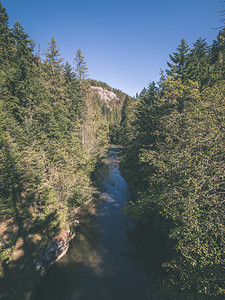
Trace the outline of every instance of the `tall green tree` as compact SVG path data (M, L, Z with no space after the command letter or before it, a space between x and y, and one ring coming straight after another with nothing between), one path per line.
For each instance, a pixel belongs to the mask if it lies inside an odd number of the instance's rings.
M62 78L63 68L64 68L62 63L63 59L61 56L59 48L56 43L54 36L52 36L51 42L48 43L49 47L47 49L44 53L45 57L44 63L47 77L47 84L50 92L50 96L52 100L52 104L58 102L63 99L63 91L64 93L63 84L63 76Z
M205 39L200 38L194 43L194 47L191 49L187 59L186 73L188 78L194 81L198 81L201 87L202 87L208 83L209 79L210 66L209 63L209 47Z
M8 64L8 66L6 86L11 96L6 103L11 112L15 115L18 121L22 122L26 113L27 106L30 105L32 95L31 91L36 79L34 81L35 73L35 68L37 67L38 61L36 57L34 57L33 52L34 43L32 39L25 33L23 28L21 24L17 21L14 26L12 30L12 37L14 40L14 44L12 53L10 61Z
M217 38L213 43L211 49L211 56L210 54L211 63L213 70L213 80L214 84L217 80L223 80L225 77L225 71L224 73L225 65L225 28L221 29L223 30L220 30L217 36Z
M88 75L88 69L87 64L84 59L84 57L80 49L78 49L76 53L76 55L74 59L75 67L75 71L76 75L79 80L83 80L87 79Z
M65 63L64 69L63 76L65 80L65 95L68 100L69 110L70 114L70 118L78 120L81 116L83 112L85 109L85 102L83 98L82 99L81 85L80 81L76 78L76 75L71 65L67 62Z
M88 79L88 69L87 64L82 53L80 49L78 49L75 56L74 61L75 66L74 68L77 80L79 81L80 89L79 87L80 96L83 100L85 102L80 102L80 110L83 121L85 122L87 115L88 105L89 107L91 106L87 103L90 102L90 83Z
M75 74L71 65L67 62L66 63L64 67L64 72L63 72L66 83L68 83L72 82L75 78Z
M169 69L166 70L167 74L168 75L175 78L181 78L183 81L185 77L185 69L187 61L188 54L190 49L186 41L185 41L183 37L180 43L177 48L177 52L172 53L174 54L169 54L169 55L171 62L167 62Z
M9 20L8 15L5 8L2 5L0 1L0 61L1 65L6 63L6 62L10 57L10 53L12 56L12 47L14 42L12 36L11 32L9 28L8 21Z

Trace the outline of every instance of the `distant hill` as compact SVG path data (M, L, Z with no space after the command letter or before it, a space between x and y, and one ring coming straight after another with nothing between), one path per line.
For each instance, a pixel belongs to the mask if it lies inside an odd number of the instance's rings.
M91 86L94 87L100 87L104 89L105 90L113 92L120 100L121 105L122 104L126 96L127 96L131 97L124 92L119 89L113 88L106 83L104 82L92 79L90 81Z
M91 86L91 88L92 92L99 96L99 97L108 107L112 108L113 105L120 105L121 101L121 100L113 91L103 88L104 87Z

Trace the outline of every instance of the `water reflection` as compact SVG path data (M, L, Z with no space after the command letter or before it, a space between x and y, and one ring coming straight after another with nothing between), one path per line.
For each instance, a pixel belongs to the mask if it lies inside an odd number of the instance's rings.
M80 223L80 228L67 254L49 270L38 291L36 300L138 300L148 299L153 300L211 300L220 298L205 297L182 291L169 284L169 278L162 268L162 263L170 259L166 243L167 238L159 231L154 228L153 224L133 226L121 213L122 206L129 198L129 191L126 183L119 171L118 149L111 147L108 157L97 173L100 189L98 198L80 211L79 215Z
M50 269L46 277L43 281L38 291L37 298L35 299L56 299L71 299L66 295L70 294L71 290L77 290L79 279L84 270L84 266L94 270L96 274L101 274L101 267L102 259L98 251L99 244L100 226L95 222L94 218L97 204L93 202L91 205L82 210L80 218L81 225L76 237L72 242L68 253L56 264Z
M149 284L148 291L146 294L146 299L157 300L175 300L174 295L171 299L169 293L167 293L166 289L163 283L167 278L167 275L162 265L167 259L169 255L167 244L167 238L149 222L149 224L138 224L135 226L128 225L127 229L127 233L128 241L126 250L123 252L123 256L128 260L132 261L138 265L141 266L148 278Z
M139 266L134 262L129 260L123 255L127 246L127 235L126 231L128 222L125 217L121 215L121 210L124 203L129 197L129 192L127 184L121 175L119 169L118 148L111 147L108 156L103 165L99 170L97 175L99 180L100 189L98 198L86 207L79 213L80 227L78 232L67 254L57 263L51 268L40 286L36 300L72 300L76 299L81 300L116 300L128 300L144 299L144 294L147 289L147 277Z

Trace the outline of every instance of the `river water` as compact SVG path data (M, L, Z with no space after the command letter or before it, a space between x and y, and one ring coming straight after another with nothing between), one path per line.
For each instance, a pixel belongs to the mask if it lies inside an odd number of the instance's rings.
M119 160L118 156L119 148L111 146L108 151L108 156L104 161L103 166L98 170L97 175L99 183L99 197L80 211L79 215L80 225L76 236L72 242L66 255L54 265L49 270L39 287L36 299L41 300L130 300L145 299L145 294L148 288L147 276L144 271L144 269L140 264L129 258L129 251L128 238L127 234L132 229L132 224L121 212L124 205L129 199L129 189L127 184L121 175L119 168Z

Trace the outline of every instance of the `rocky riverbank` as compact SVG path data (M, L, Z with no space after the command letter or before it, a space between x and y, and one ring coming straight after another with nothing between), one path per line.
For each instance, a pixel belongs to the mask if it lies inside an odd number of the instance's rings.
M69 247L69 242L75 237L76 233L74 231L73 233L69 230L62 232L62 234L54 239L51 243L48 244L46 248L42 252L35 261L36 267L36 271L40 271L43 267L45 270L65 255ZM75 219L75 225L77 226L79 225L79 221Z

